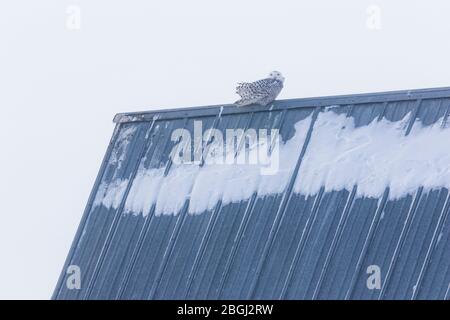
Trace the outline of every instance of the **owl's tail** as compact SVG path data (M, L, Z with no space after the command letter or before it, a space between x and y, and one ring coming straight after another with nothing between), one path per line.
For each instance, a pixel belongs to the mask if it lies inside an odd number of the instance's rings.
M240 99L233 103L235 105L238 107L240 107L245 106L249 104L246 100L242 99Z

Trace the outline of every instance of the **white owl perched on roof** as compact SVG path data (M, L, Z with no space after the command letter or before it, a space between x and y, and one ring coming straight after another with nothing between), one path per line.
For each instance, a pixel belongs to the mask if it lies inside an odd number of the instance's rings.
M268 78L263 79L250 83L239 83L236 89L236 93L242 98L234 103L238 106L244 106L253 104L257 104L265 106L274 100L278 95L283 88L284 78L281 73L277 71L274 71L270 73Z

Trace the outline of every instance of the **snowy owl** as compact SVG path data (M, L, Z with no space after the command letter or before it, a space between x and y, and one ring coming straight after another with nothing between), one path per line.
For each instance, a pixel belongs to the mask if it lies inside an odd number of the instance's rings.
M265 106L274 100L279 94L283 87L284 78L281 73L277 71L274 71L270 73L268 78L263 79L250 83L239 83L236 89L236 93L242 98L234 103L238 106L244 106L253 104L257 104Z

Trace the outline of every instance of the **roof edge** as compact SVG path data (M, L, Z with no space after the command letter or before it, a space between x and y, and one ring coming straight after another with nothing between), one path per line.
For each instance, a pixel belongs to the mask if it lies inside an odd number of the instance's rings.
M450 87L440 87L436 88L417 89L368 93L364 93L345 95L340 95L291 99L277 100L272 103L269 110L280 110L294 108L323 106L359 103L357 104L388 102L389 101L399 101L423 99L444 98L450 98ZM137 122L192 117L210 116L220 114L233 114L255 112L262 112L267 110L267 106L255 106L238 107L233 104L223 104L219 105L197 106L192 107L172 108L162 109L150 111L134 112L119 113L114 116L113 123Z

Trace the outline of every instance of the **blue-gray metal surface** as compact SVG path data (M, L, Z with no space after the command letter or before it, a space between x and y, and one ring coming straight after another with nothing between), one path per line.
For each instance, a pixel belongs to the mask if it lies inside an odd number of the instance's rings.
M410 134L418 118L426 126L442 120L446 126L450 108L450 88L432 89L277 101L269 108L254 106L239 108L227 105L123 114L114 117L117 125L68 257L53 295L53 299L448 299L450 295L450 212L449 190L444 189L425 192L420 187L413 195L397 200L389 200L389 187L380 199L355 197L357 186L350 190L326 192L322 189L317 195L306 197L292 191L295 173L283 194L260 197L256 192L249 200L225 205L219 202L213 210L196 215L187 214L187 203L178 215L155 215L154 209L147 215L124 214L125 200L139 166L170 169L169 152L174 145L170 134L177 128L193 129L194 120L202 119L204 128L278 128L285 141L294 135L294 123L311 116L313 120L296 167L297 171L307 147L309 136L314 133L314 121L325 106L336 105L335 111L354 117L355 126L365 126L375 119L399 120L410 114L409 125L404 134ZM124 197L117 208L92 205L101 184L107 184L117 178L128 180ZM382 271L382 288L373 290L367 287L368 265L378 265ZM81 268L81 290L68 289L66 269L72 264ZM126 147L118 138L121 131L134 129ZM450 147L450 141L441 141L443 149Z

